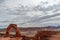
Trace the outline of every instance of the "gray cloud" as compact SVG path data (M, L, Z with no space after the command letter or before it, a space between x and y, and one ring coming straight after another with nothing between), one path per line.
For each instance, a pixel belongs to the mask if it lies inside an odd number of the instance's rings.
M53 24L53 25L59 25L59 22L57 22L57 20L60 20L60 19L59 19L60 17L59 18L57 16L60 16L60 12L59 11L60 11L60 3L56 3L56 4L51 5L48 3L48 1L42 2L42 1L37 5L34 4L33 6L30 5L30 6L25 4L25 5L22 5L22 3L20 4L20 3L16 2L16 0L15 0L15 2L14 2L11 0L11 1L8 1L9 0L3 1L1 0L1 4L0 4L0 21L1 22L0 25L1 27L6 27L8 24L10 24L10 23L15 23L18 24L19 26L21 26L21 27L28 27L28 26L34 27L34 26L42 26L43 25L44 26L45 25L46 26L46 25L52 25ZM16 3L15 5L14 3ZM54 17L56 17L56 19ZM56 21L54 21L55 19ZM3 2L5 2L3 3ZM10 2L8 3L8 2ZM7 4L9 4L7 5ZM46 6L46 5L48 5ZM52 21L50 22L50 21ZM3 26L2 25L3 24ZM11 3L11 4L10 3ZM29 3L30 4L30 3ZM34 6L35 5L35 6ZM52 18L52 19L51 19ZM57 20L56 19L57 19ZM53 22L52 22L53 21Z
M36 19L32 20L21 24L24 24L32 22L39 22L40 20L40 23L44 21L41 20L45 20L48 19L48 21L51 17L60 16L60 13L57 13L53 15L42 16L44 17L34 18Z
M0 0L0 3L4 2L4 0Z

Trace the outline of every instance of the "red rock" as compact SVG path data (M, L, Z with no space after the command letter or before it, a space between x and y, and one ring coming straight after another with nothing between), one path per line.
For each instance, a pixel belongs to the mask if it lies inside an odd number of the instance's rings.
M19 29L16 24L11 24L7 27L5 37L10 37L9 33L12 28L14 28L16 33L15 36L16 37L21 37L21 34Z

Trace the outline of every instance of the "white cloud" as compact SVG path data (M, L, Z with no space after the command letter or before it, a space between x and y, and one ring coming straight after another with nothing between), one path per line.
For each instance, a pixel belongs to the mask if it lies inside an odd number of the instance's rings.
M21 27L22 26L23 27L23 26L26 27L27 26L28 27L28 26L30 27L31 26L32 27L33 26L34 27L34 26L46 26L46 25L51 25L54 24L54 25L56 24L56 25L59 24L60 22L58 21L57 20L60 20L59 18L60 18L60 17L58 18L58 17L55 16L59 16L60 15L60 9L59 10L60 6L59 6L60 4L59 4L60 0L5 0L3 3L0 4L0 21L1 21L0 26L3 24L3 25L7 25L11 23L15 23L18 24ZM56 15L56 14L58 14ZM53 18L51 19L51 18ZM56 20L56 19L58 19ZM49 20L47 21L47 20ZM51 23L53 23L51 24ZM57 10L57 11L56 11ZM55 18L54 17L55 17ZM53 19L53 20L52 20ZM55 21L54 20L55 20ZM41 22L41 23L40 22ZM4 27L4 26L3 27Z
M30 11L32 12L27 12L27 14L26 15L30 17L40 16L39 17L46 15L45 14L45 13L41 11Z

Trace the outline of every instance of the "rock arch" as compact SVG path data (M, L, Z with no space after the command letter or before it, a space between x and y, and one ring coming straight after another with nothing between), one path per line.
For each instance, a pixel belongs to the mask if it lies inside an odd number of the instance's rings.
M21 35L20 31L17 26L16 24L11 24L7 27L6 32L6 33L4 37L10 37L9 32L12 28L14 28L16 33L15 36L16 37L21 37Z

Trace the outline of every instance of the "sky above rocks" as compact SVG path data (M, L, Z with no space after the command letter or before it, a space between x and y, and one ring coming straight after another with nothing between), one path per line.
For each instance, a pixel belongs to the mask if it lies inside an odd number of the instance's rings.
M16 24L20 27L38 27L51 26L59 26L60 24L60 0L0 0L0 28L6 28L8 25L12 23Z

